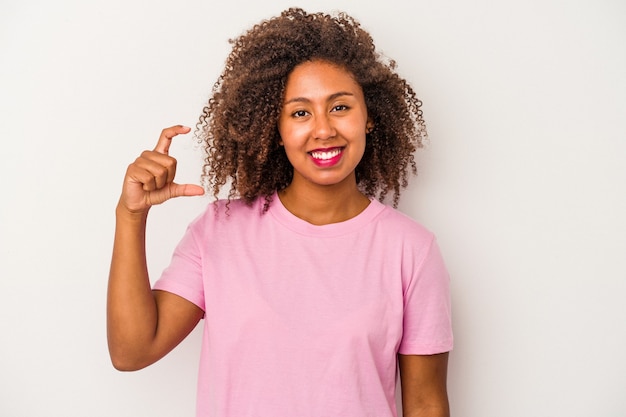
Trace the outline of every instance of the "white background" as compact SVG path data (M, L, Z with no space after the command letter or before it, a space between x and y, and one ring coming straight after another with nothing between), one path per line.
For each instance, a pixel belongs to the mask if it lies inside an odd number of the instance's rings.
M343 9L358 18L373 36L382 52L398 61L400 74L409 79L422 99L432 144L419 153L420 173L402 199L400 208L436 232L451 272L456 343L450 362L449 389L454 417L626 416L626 75L626 3L620 0L434 1L324 1L299 3L310 11ZM116 202L125 168L143 148L152 148L162 127L180 123L193 126L229 51L228 41L259 20L276 14L293 2L162 0L31 1L0 0L1 269L0 275L0 417L43 416L193 416L200 335L198 329L163 361L137 373L119 373L109 364L105 331L105 298ZM152 279L159 275L187 224L210 199L198 198L172 201L151 211L148 249ZM198 182L201 156L190 136L176 141L171 153L179 159L179 181Z

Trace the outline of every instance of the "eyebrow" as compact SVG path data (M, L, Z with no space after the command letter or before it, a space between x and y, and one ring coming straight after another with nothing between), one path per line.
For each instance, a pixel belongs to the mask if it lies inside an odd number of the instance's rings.
M328 96L327 101L331 101L339 97L346 96L354 96L354 94L346 91L341 91L332 94ZM295 97L283 103L285 105L296 102L310 102L309 98L303 97Z

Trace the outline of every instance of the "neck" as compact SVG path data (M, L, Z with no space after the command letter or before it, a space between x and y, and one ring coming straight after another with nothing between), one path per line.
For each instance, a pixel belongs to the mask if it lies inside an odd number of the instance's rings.
M278 194L281 201L285 208L297 217L315 225L323 225L345 221L358 215L369 205L370 200L359 191L355 181L350 184L338 184L326 186L292 183Z

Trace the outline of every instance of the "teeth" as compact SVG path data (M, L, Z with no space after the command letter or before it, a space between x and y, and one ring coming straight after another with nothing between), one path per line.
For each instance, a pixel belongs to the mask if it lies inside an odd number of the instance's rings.
M335 149L330 151L322 152L317 151L311 152L312 157L316 159L327 160L332 158L340 154L341 153L341 149Z

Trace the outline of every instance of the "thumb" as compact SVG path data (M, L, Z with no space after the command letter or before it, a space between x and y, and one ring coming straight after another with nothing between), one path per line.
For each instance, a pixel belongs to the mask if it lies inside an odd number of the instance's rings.
M180 184L172 183L170 186L171 199L172 198L184 196L199 196L204 194L204 190L201 186L193 184Z
M204 194L204 189L198 185L170 183L169 185L160 189L152 191L146 194L146 205L151 206L161 204L170 199L183 196L198 196Z

